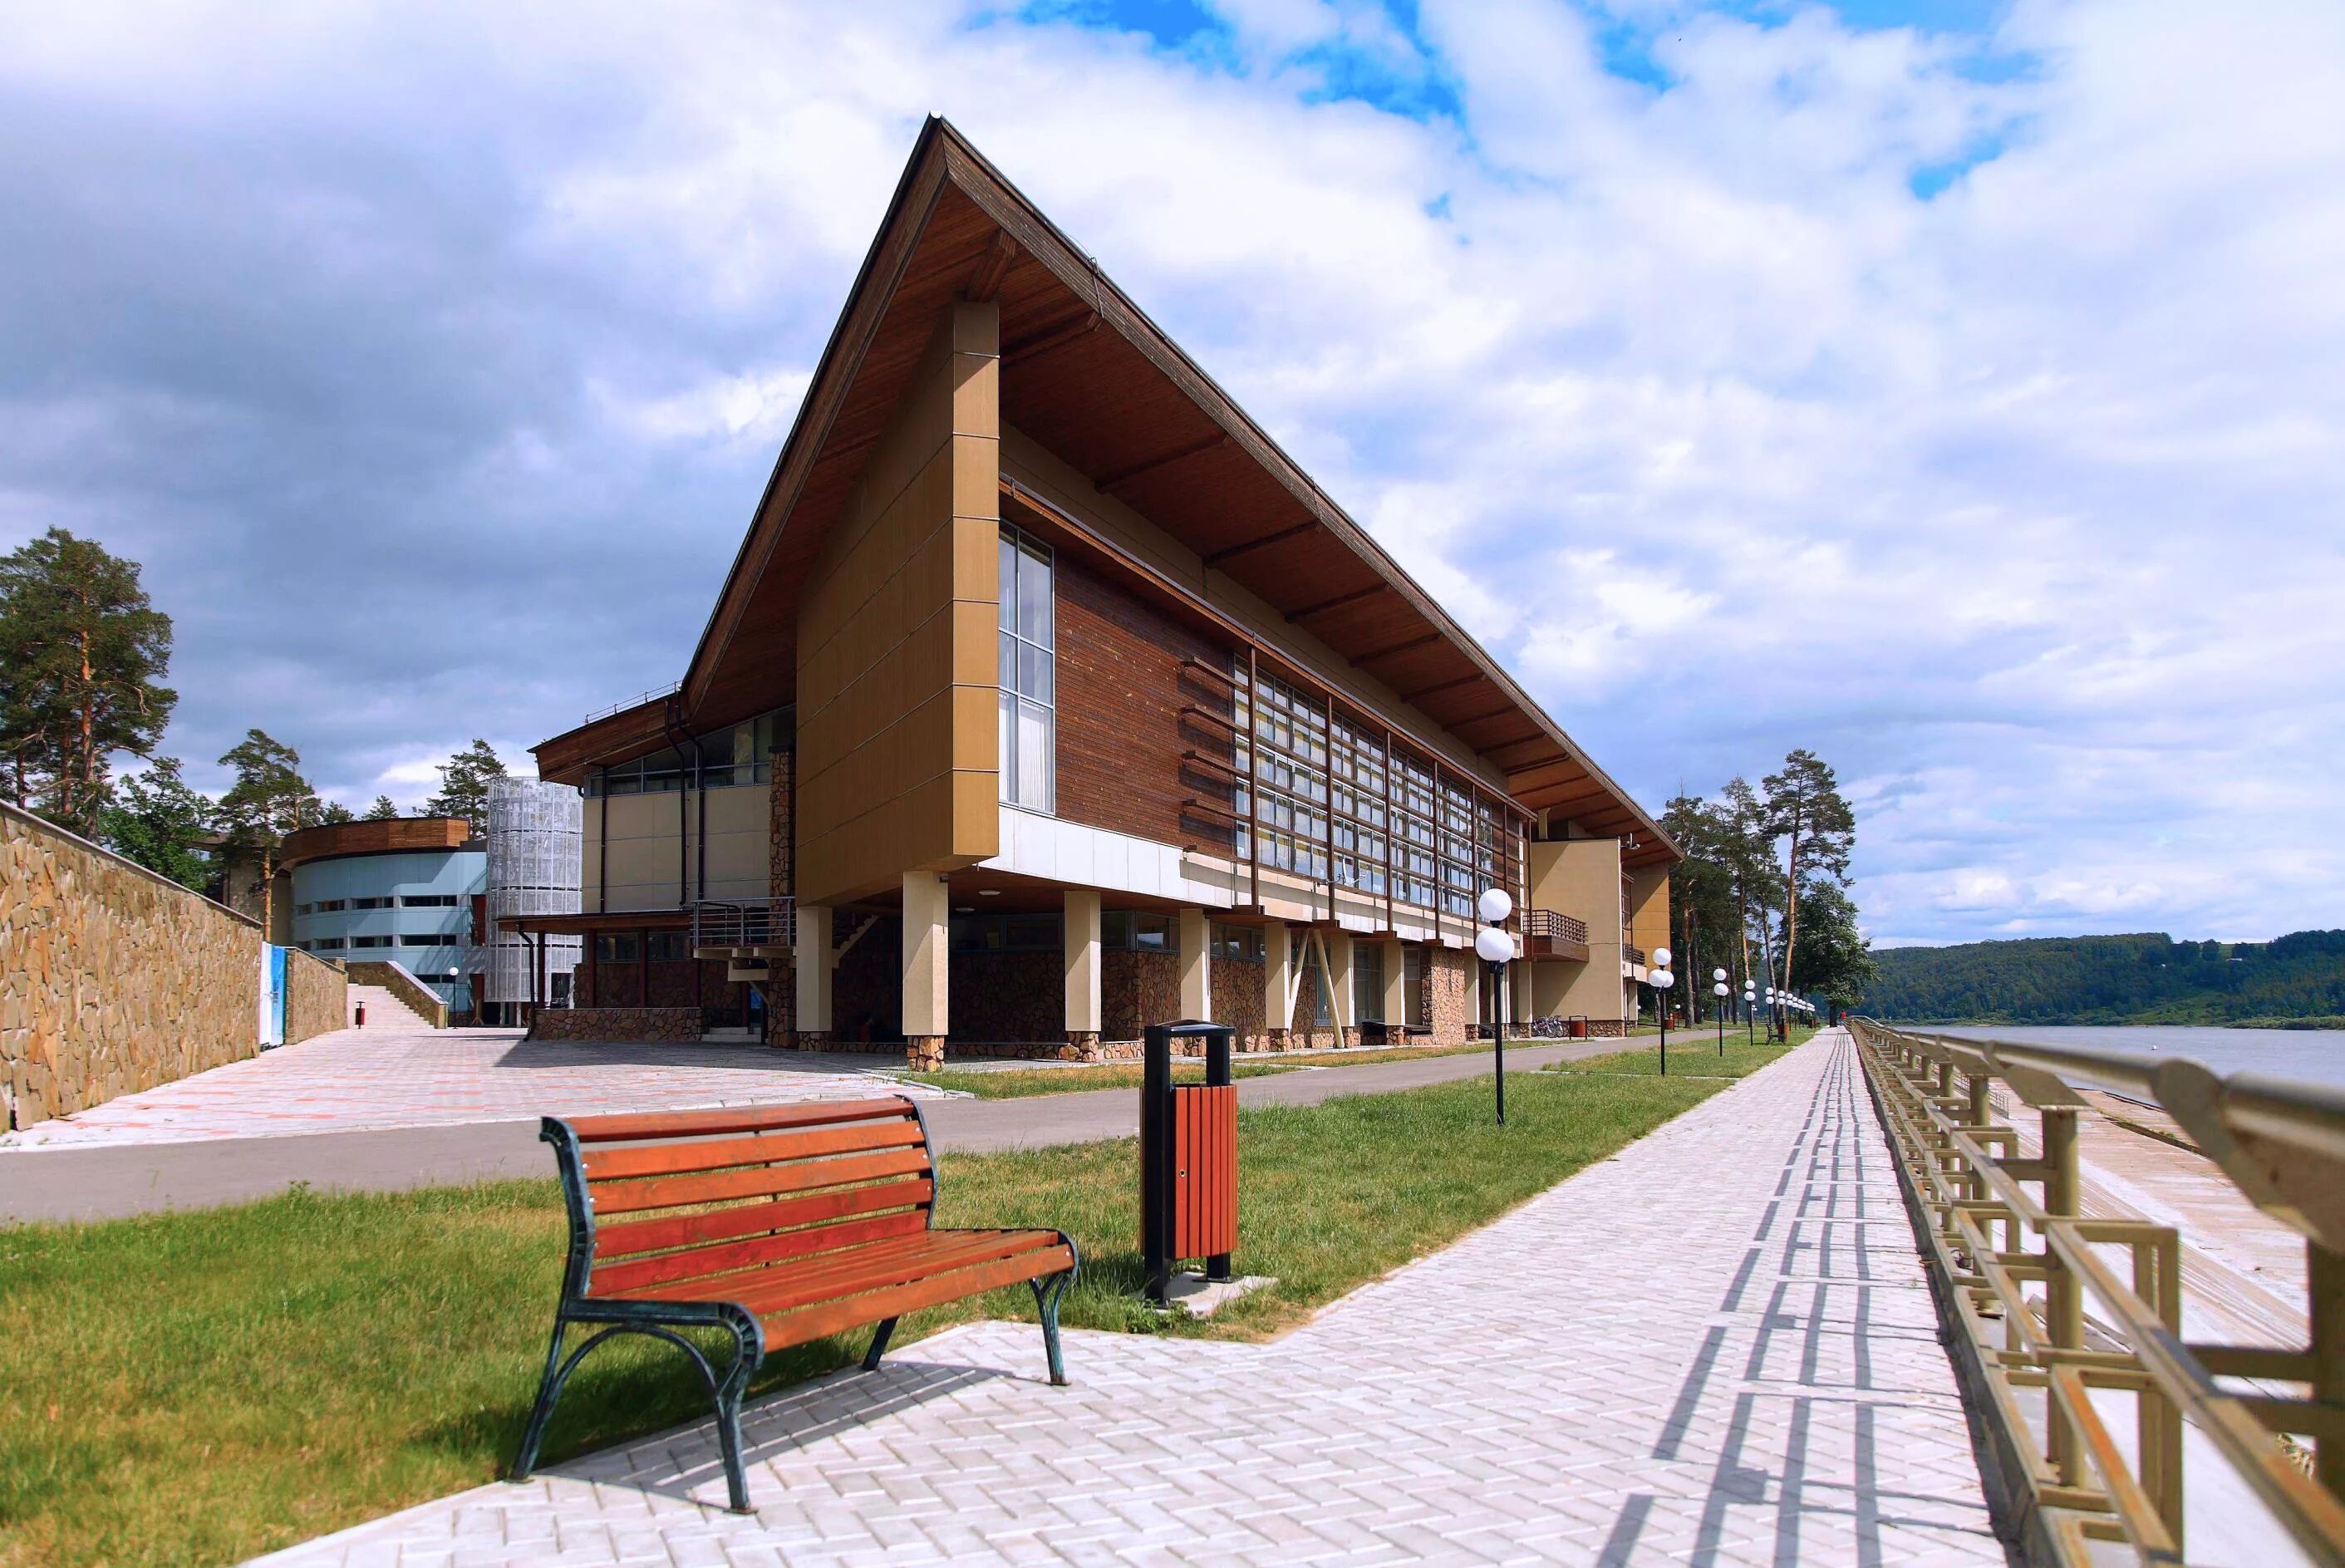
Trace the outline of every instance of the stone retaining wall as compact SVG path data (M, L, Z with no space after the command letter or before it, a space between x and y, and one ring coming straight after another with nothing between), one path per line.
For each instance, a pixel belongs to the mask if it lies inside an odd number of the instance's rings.
M699 1040L702 1033L701 1010L692 1007L607 1008L541 1008L535 1012L526 1038L542 1041L692 1043Z
M257 1054L261 935L258 923L28 814L0 804L0 1093L10 1125L27 1126ZM288 1042L343 1026L345 978L335 966L295 951L289 955Z
M287 948L286 1040L289 1044L350 1027L347 974L339 961L322 958L300 949Z

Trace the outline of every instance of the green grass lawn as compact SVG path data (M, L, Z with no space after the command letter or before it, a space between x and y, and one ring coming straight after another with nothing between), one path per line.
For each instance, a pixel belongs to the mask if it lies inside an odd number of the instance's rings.
M219 1563L234 1561L497 1477L511 1459L533 1394L557 1289L565 1228L551 1180L381 1195L293 1194L251 1206L83 1226L0 1229L0 1565ZM1359 1284L1457 1238L1727 1087L1721 1080L1586 1074L1524 1074L1510 1085L1508 1127L1491 1126L1489 1084L1477 1078L1402 1093L1243 1112L1241 1269L1281 1281L1206 1325L1165 1321L1138 1301L1136 1149L1132 1140L943 1160L939 1223L1060 1226L1077 1236L1087 1263L1063 1310L1069 1326L1187 1335L1264 1337ZM672 1349L625 1339L597 1351L570 1385L549 1440L547 1462L705 1414L705 1395ZM1020 1287L907 1320L897 1344L976 1316L1032 1319L1031 1296ZM861 1335L787 1351L768 1361L763 1389L838 1366L860 1352ZM1082 1349L1073 1344L1069 1371L1081 1379Z
M1107 1064L1027 1069L958 1070L949 1067L937 1072L909 1072L899 1075L901 1081L960 1091L986 1099L1012 1098L1108 1088L1137 1087L1142 1082L1142 1067L1137 1063ZM1241 1062L1233 1064L1233 1077L1245 1078L1294 1071L1290 1065ZM1203 1081L1203 1065L1184 1061L1174 1066L1173 1082L1196 1083Z

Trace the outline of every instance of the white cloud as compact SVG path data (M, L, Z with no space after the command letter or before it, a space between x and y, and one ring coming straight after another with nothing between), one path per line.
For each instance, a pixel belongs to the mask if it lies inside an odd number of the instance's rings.
M1229 0L1230 59L974 6L785 7L711 3L655 13L609 4L435 11L47 8L0 20L0 99L41 105L43 137L0 135L0 197L53 241L0 307L0 533L66 521L131 545L181 624L182 747L201 759L260 717L342 777L387 779L455 727L539 735L681 666L923 112L948 112L1503 658L1609 769L1650 800L1814 745L1859 786L1861 903L1884 940L2127 925L2191 935L2338 924L2345 577L2345 10L2319 5L2022 0L1990 40L1844 25L1819 5L1766 25L1678 4L1581 11L1427 1L1414 39L1369 5ZM1606 71L1599 35L1619 15L1648 29L1663 90ZM1413 102L1437 77L1462 117L1408 118L1341 91L1347 70ZM259 604L336 602L334 633L291 641ZM1927 202L1912 176L1979 158Z

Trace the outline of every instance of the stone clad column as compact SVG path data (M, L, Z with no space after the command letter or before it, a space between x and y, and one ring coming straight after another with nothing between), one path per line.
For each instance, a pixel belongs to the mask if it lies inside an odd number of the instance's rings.
M795 907L793 1044L800 1050L826 1050L832 1045L833 966L831 959L834 913L830 907L800 904Z
M1264 928L1264 1050L1284 1050L1290 1046L1294 985L1294 959L1290 927L1282 923L1272 923Z
M1383 941L1383 995L1382 1012L1388 1043L1406 1043L1408 1024L1406 974L1407 948L1397 938Z
M1186 1019L1211 1020L1210 947L1211 927L1205 909L1183 906L1178 913L1178 939L1182 1014Z
M909 1069L931 1072L942 1067L949 1026L949 885L944 877L931 871L916 871L902 875L902 1015Z
M1101 896L1096 890L1069 889L1064 894L1064 998L1066 1038L1070 1055L1076 1059L1099 1060L1102 1010L1101 989Z

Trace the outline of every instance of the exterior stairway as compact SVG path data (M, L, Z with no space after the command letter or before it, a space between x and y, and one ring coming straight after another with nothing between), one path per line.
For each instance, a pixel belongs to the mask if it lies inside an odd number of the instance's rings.
M431 1025L385 987L353 984L348 987L349 1002L355 1018L357 1007L363 1006L366 1017L365 1028L370 1031L383 1030L401 1033L427 1033L431 1031Z

